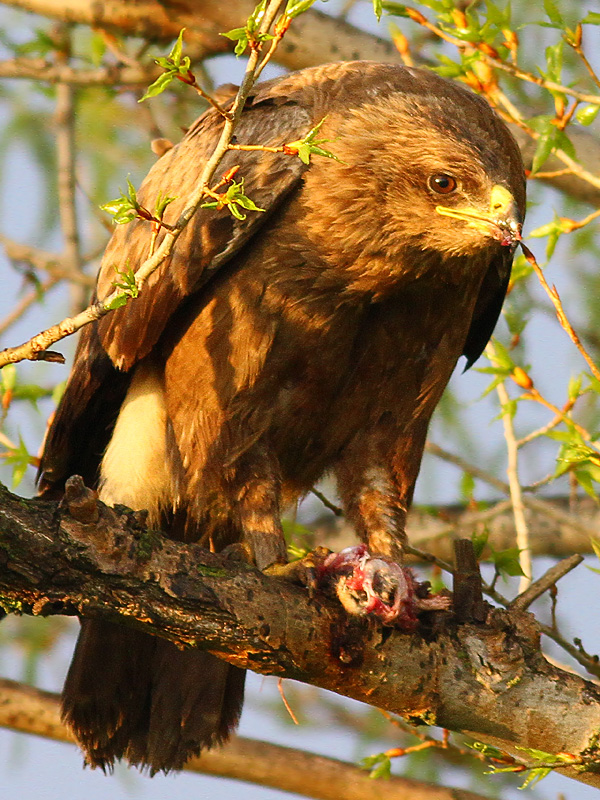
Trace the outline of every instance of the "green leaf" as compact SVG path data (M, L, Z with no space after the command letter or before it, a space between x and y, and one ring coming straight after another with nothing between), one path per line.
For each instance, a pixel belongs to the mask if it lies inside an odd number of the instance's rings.
M35 29L35 39L18 45L14 47L14 51L17 56L30 55L46 56L56 50L57 43L44 29Z
M564 130L562 131L557 129L556 146L559 149L563 150L565 154L574 160L577 158L576 153L574 146Z
M489 536L489 531L486 529L479 531L474 531L471 535L471 539L474 548L476 559L479 560L488 542Z
M359 762L359 766L363 769L370 771L369 777L373 779L389 779L391 775L391 762L389 757L384 753L380 753L363 759Z
M574 469L573 473L578 483L593 500L598 501L598 497L595 485L598 481L598 476L594 479L593 474L593 470L583 469Z
M101 209L112 215L114 224L125 224L130 222L138 216L139 205L135 188L127 178L128 190L127 196L122 192L120 197L100 206Z
M521 253L514 259L511 274L511 280L513 283L517 283L525 279L531 275L533 271L533 267Z
M588 106L583 106L577 109L575 116L577 120L581 125L588 126L594 121L600 110L600 105L586 105Z
M257 30L261 22L265 12L267 4L267 0L260 0L250 16L247 20L246 28L250 31L253 32Z
M507 370L511 373L513 371L515 364L507 348L498 340L494 339L494 352L490 359L494 367L496 367L503 371Z
M165 210L170 203L171 203L178 198L174 197L166 196L164 198L160 192L156 201L154 214L156 218L162 220Z
M248 197L242 194L238 194L233 198L233 202L239 205L243 208L247 210L258 211L264 211L265 209L260 208Z
M4 462L13 466L12 479L12 485L14 489L20 484L26 472L27 468L31 465L32 459L20 434L19 435L19 445L15 450L11 450L4 454Z
M464 471L461 478L460 485L460 492L462 497L467 500L472 498L474 492L475 486L475 480L472 474L468 472Z
M553 125L553 130L549 130L539 137L532 163L531 171L532 175L539 171L552 152L556 145L556 134L557 130Z
M170 71L162 74L148 87L145 93L138 101L140 103L147 99L158 95L165 91L167 87L176 77L176 71Z
M284 16L291 18L291 19L296 17L308 10L317 0L288 0L284 14ZM380 0L374 0L374 3L382 1Z
M52 395L52 390L46 388L35 384L20 384L15 388L13 397L17 400L24 400L28 402L37 410L38 410L37 402L41 399Z
M529 321L528 316L521 309L517 310L511 303L505 305L504 312L504 318L510 333L513 336L520 336L525 329Z
M561 235L568 231L565 223L554 212L554 219L550 222L534 230L529 235L534 238L548 237L548 241L546 245L546 257L550 259L555 249L557 243Z
M237 57L241 56L244 52L248 44L248 38L245 29L239 28L225 33L219 33L223 36L237 42L234 52Z
M571 376L568 386L568 398L572 401L578 398L581 393L582 383L582 374L577 376Z
M382 0L373 0L373 7L374 13L377 19L377 21L380 21L382 14L383 9Z
M96 67L100 65L106 51L106 41L100 34L94 31L90 41L90 60Z
M135 274L131 268L123 271L115 270L116 274L120 280L115 280L112 284L114 288L121 288L132 297L137 297L139 293Z
M123 291L109 302L106 307L112 311L125 305L130 298L136 298L139 294L139 289L137 285L135 274L131 268L121 271L115 267L115 272L118 277L113 281L112 286L113 290L121 289Z
M9 364L0 369L0 376L2 383L2 387L4 391L13 391L17 382L17 372L15 364Z
M529 771L529 773L519 788L520 789L524 789L533 786L547 776L553 769L546 767L544 768L534 768Z
M52 392L52 400L56 407L58 406L66 387L66 379L65 381L59 382L54 388Z
M238 183L234 182L229 186L225 195L225 202L233 216L241 220L246 219L246 216L238 207L248 210L260 212L265 210L260 208L249 198L244 193L244 178Z
M554 0L544 0L544 8L548 17L552 23L554 25L564 30L564 23L563 18Z
M298 156L304 164L309 165L311 155L317 155L329 158L337 161L343 163L337 156L328 150L324 149L322 145L328 143L329 139L316 139L317 134L327 117L325 115L316 126L315 125L303 139L288 143L288 147L296 149Z
M179 67L181 63L181 59L183 43L183 35L186 28L182 28L172 49L169 54L168 58L172 61L175 66Z
M121 293L113 298L109 303L105 303L105 307L110 310L115 310L122 307L126 305L130 297L125 293Z
M142 102L147 99L162 93L175 78L187 79L187 83L193 82L193 77L190 73L190 59L186 56L182 57L183 35L185 28L182 28L180 33L168 56L155 59L155 63L166 71L149 86L146 92L138 102Z
M241 28L236 28L231 30L227 32L221 33L219 34L233 41L237 41L242 38L247 38L246 32L246 28L239 27Z
M564 42L562 39L555 45L547 47L545 52L546 58L546 67L547 71L545 76L550 80L560 83L563 63L563 52Z
M240 220L245 220L247 215L243 213L242 209L259 212L263 212L265 209L259 207L248 197L244 193L244 178L238 183L232 182L224 195L222 195L220 200L207 201L200 206L201 208L216 209L227 207L230 213L236 218Z
M514 547L499 551L493 552L492 556L495 567L498 573L507 575L512 577L525 575L519 562L519 548Z
M600 13L596 12L588 12L587 16L581 20L582 24L587 24L600 25Z
M479 752L487 758L501 761L506 759L506 753L493 746L481 742L475 741L471 743L467 743L467 746Z
M386 11L387 14L395 16L404 17L408 17L407 10L407 6L399 3L383 0L382 5L382 9Z

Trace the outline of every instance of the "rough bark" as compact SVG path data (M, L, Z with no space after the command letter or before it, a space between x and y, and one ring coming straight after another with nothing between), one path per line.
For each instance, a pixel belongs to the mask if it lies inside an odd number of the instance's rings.
M229 561L193 545L184 546L145 529L139 514L84 501L70 506L77 519L53 503L18 498L3 488L0 494L0 602L7 611L31 614L79 614L117 621L164 637L182 646L207 648L230 662L255 671L299 680L375 705L408 719L460 731L523 758L516 746L547 751L593 754L600 725L600 690L595 685L550 665L541 655L538 629L531 614L490 608L485 624L457 624L449 613L439 613L434 621L412 634L348 618L336 601L320 596L311 601L305 589L263 575L248 565ZM566 767L567 775L600 787L600 774Z
M5 5L61 20L104 28L127 35L140 36L153 41L167 42L175 38L182 28L186 27L186 41L191 45L202 48L206 53L220 53L234 45L218 33L240 26L253 10L256 0L229 0L225 3L203 0L141 0L133 3L128 0L109 0L99 3L94 0L0 0ZM296 19L276 52L275 61L290 69L299 69L329 61L363 59L400 62L400 57L392 43L311 8ZM582 165L595 175L600 169L600 143L596 137L585 131L570 129L569 134ZM600 205L600 189L573 175L564 175L544 181L573 197L596 206ZM530 165L536 144L516 126L510 127L522 150L526 166ZM549 172L562 169L564 165L554 157L549 157L543 168Z

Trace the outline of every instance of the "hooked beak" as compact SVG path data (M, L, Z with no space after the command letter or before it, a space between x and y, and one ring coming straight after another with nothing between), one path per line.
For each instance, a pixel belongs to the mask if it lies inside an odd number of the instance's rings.
M436 206L436 213L465 221L471 227L483 231L504 246L513 247L521 238L522 222L512 194L504 187L498 184L493 187L490 197L490 208L488 212L482 212L474 207L458 208L453 208L442 206Z

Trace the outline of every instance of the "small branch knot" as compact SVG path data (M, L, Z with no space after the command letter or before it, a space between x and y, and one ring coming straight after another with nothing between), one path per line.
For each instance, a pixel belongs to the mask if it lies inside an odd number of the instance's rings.
M68 510L68 513L76 520L84 524L96 523L99 519L98 497L97 492L86 487L81 477L77 475L71 477L66 481L65 488L65 494L61 505Z

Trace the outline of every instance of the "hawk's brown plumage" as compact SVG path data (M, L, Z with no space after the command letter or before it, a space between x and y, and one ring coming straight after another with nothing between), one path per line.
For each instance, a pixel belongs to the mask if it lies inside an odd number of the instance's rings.
M226 211L199 211L180 238L173 255L150 280L141 297L82 332L73 371L46 443L41 484L45 494L61 492L65 479L76 472L100 489L102 499L150 510L152 521L176 539L195 540L218 549L242 539L250 545L259 568L286 559L279 514L283 505L305 493L326 471L334 472L347 514L372 552L398 558L429 419L462 352L470 365L485 346L501 309L524 208L524 177L518 148L506 128L482 99L432 73L398 66L356 62L325 65L258 86L249 100L236 135L238 142L277 146L301 138L326 115L321 132L342 163L314 156L310 167L285 154L230 151L220 169L240 163L247 194L265 211L237 221ZM190 754L225 737L238 718L243 692L243 673L206 653L180 652L164 641L96 621L85 620L64 691L64 711L93 765L107 766L122 756L154 770L180 767ZM152 209L158 193L179 198L167 209L167 222L177 218L215 144L223 121L210 110L155 164L138 193L141 203ZM98 280L98 297L109 294L117 269L138 265L149 254L148 223L137 221L117 229L107 249Z

